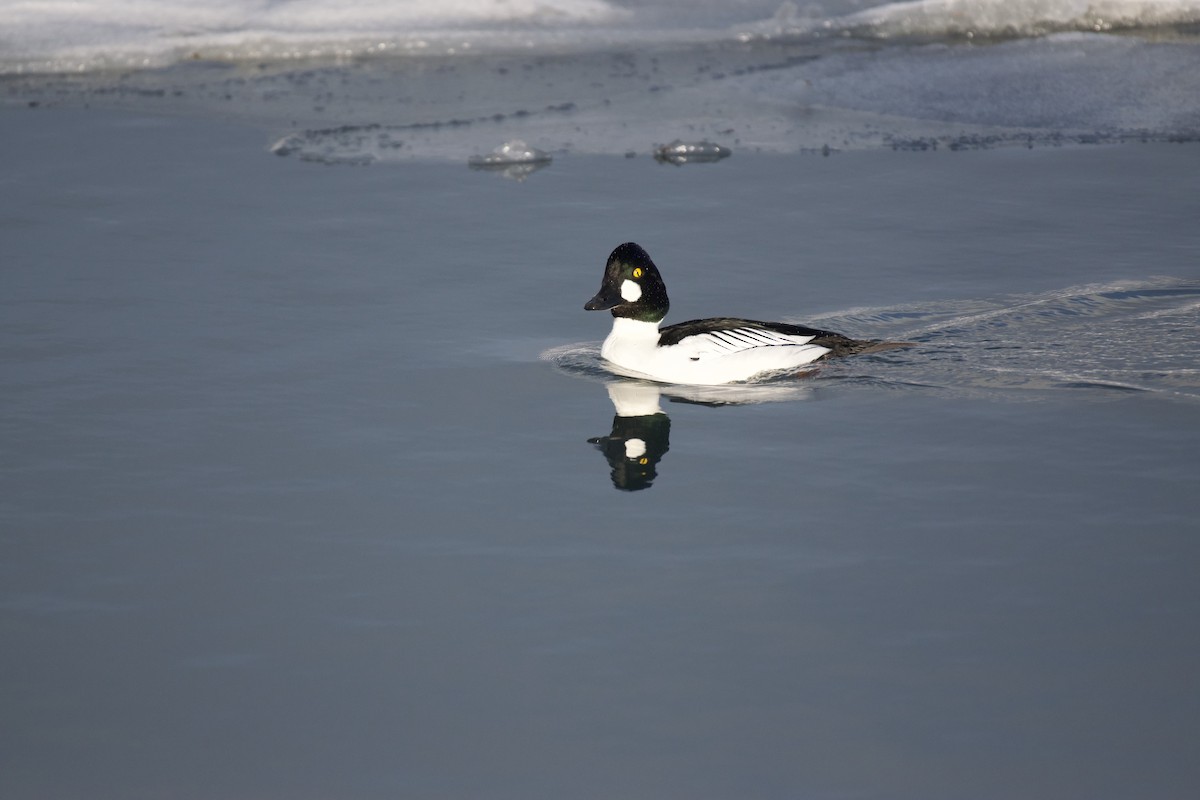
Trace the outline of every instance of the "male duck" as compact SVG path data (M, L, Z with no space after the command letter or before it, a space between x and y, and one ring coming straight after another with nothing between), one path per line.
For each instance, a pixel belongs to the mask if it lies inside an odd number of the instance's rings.
M683 322L660 329L657 324L666 316L670 304L661 275L644 248L630 241L617 247L608 259L600 291L583 307L587 310L611 310L614 326L602 346L601 355L621 372L666 383L712 385L743 381L762 374L793 369L827 357L854 354L882 344L874 341L855 340L836 333L796 325L731 318L711 318Z

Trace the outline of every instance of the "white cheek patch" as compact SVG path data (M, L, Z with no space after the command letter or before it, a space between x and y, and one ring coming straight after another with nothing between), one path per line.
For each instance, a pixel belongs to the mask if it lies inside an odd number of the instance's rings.
M620 292L623 299L628 302L635 302L640 299L642 292L640 285L633 281L627 279L622 283Z
M642 440L638 438L632 438L625 441L625 454L627 459L635 460L641 457L646 451L646 443Z

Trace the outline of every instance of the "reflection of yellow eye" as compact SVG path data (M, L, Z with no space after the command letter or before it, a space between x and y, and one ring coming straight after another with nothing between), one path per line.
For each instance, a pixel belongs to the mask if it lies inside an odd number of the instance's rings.
M648 464L648 458L644 457L641 457L638 462L640 465L644 465Z
M642 277L643 271L641 268L635 268L633 272L633 277L636 279Z

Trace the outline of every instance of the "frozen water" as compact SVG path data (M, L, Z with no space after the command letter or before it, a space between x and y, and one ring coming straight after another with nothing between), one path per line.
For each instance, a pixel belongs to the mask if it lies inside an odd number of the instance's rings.
M423 0L404 2L373 0L348 5L331 0L304 0L274 3L247 3L234 0L158 0L152 3L131 3L114 0L64 4L50 0L0 3L0 69L7 71L65 71L128 67L161 66L189 58L274 60L435 50L452 52L471 43L526 47L532 41L551 42L557 29L619 22L629 15L619 7L601 0Z
M710 141L740 152L824 151L877 147L917 148L1139 140L1189 140L1200 137L1200 0L1107 0L1103 2L967 0L886 4L841 2L811 5L650 0L617 5L596 0L557 0L553 2L367 3L348 11L326 0L251 6L229 2L186 3L170 0L138 11L116 1L77 4L78 15L66 15L60 3L18 3L0 19L0 84L9 103L132 106L152 99L164 112L237 114L275 134L275 153L323 163L368 164L433 158L460 161L512 138L535 142L552 153L652 153L660 143Z
M938 38L950 36L1026 37L1061 31L1101 31L1191 24L1200 21L1200 4L1194 0L918 0L883 5L831 21L829 26L863 35Z
M735 41L747 37L786 37L835 34L879 38L911 37L931 39L966 36L1033 36L1058 31L1101 31L1187 25L1200 21L1200 0L926 0L896 4L854 0L801 3L754 0L733 4L709 0L693 3L677 0L481 0L338 3L333 0L305 0L275 3L244 3L231 0L159 0L151 4L96 0L66 4L52 0L0 1L0 72L72 72L99 69L161 66L194 59L267 62L303 59L438 53L457 56L480 51L549 51L565 53L634 44L643 47L667 43Z

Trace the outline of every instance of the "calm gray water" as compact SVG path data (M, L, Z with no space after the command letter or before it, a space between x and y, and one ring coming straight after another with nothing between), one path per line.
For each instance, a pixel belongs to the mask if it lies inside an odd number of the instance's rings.
M1200 789L1199 640L1200 335L1200 148L1190 144L747 157L678 168L640 159L565 157L520 183L453 164L331 168L268 155L266 134L197 120L8 109L0 125L2 525L0 575L0 795L45 798L839 798L1186 797ZM616 436L618 476L629 471L610 393L646 391L611 383L594 358L610 320L583 311L613 245L635 239L653 254L672 292L672 321L718 313L813 322L851 334L911 339L919 346L728 395L651 394L652 478L639 492L617 489L602 437Z

